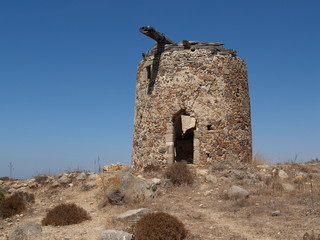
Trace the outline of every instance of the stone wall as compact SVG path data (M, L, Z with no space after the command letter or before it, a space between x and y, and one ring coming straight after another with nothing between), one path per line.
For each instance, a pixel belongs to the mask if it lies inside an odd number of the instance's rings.
M185 49L181 48L168 51L154 51L145 55L138 68L137 77L132 161L133 167L140 169L150 165L166 165L181 160L185 157L188 162L201 165L209 165L216 161L226 160L250 162L252 155L252 147L250 105L246 65L243 60L235 56L234 51L215 51L211 49L201 48Z

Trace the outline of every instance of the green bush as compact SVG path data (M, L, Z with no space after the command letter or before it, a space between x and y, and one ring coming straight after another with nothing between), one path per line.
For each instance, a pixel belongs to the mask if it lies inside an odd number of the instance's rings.
M49 210L46 216L42 221L43 226L44 225L48 225L59 226L75 224L79 223L83 221L91 219L88 213L82 208L73 203L70 204L60 204L53 208L53 209Z
M175 217L163 212L158 212L154 213L150 213L141 218L135 225L134 234L135 240L181 240L185 238L187 232L182 222Z
M3 218L8 218L12 216L20 213L26 209L26 207L23 200L15 196L11 196L0 202L0 216Z
M165 176L172 181L173 184L176 185L189 184L193 183L193 176L191 172L188 167L187 163L184 161L180 161L182 162L176 162L169 166L165 173Z

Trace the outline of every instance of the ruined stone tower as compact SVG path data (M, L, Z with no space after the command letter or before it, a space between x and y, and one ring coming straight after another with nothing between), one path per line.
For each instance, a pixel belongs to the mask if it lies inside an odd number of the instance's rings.
M150 27L141 27L141 32L157 41L154 47L143 56L143 60L139 63L137 75L133 142L132 165L137 169L142 169L149 165L162 166L178 161L185 160L189 163L204 165L209 165L214 162L223 160L234 161L250 162L252 155L252 145L250 107L247 73L245 62L237 56L235 51L221 47L223 43L214 43L187 41L180 43L175 43Z

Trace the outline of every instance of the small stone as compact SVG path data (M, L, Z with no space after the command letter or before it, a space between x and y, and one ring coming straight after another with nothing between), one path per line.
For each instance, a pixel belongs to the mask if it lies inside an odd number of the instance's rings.
M283 189L288 192L291 192L295 191L295 186L291 184L285 183L283 184L282 185Z
M206 175L205 177L207 181L208 182L212 183L216 183L217 181L217 180L216 176L215 176L211 174L210 175Z
M76 179L82 181L83 179L84 181L86 177L86 173L85 172L81 172L83 173L79 173L76 178Z
M285 179L289 177L288 174L284 171L280 169L278 173L278 175L281 179Z
M91 173L88 177L88 180L96 180L99 176L99 175L95 173Z
M102 232L97 240L131 240L132 238L132 234L126 233L128 232L113 230L106 230Z
M139 208L141 209L136 209L127 211L117 216L117 219L122 220L130 220L130 221L139 219L143 216L151 212L152 212L152 210L145 208Z
M153 178L152 181L153 184L160 185L161 183L161 179L155 178Z
M62 184L67 184L71 183L72 180L68 177L65 175L63 175L58 181Z
M246 190L238 186L233 185L228 191L227 194L229 198L230 199L237 200L241 200L245 199L249 197L249 192Z
M273 216L280 216L281 214L280 210L275 210L277 211L274 211L270 214Z
M38 234L42 232L42 229L40 225L36 223L32 222L30 222L23 225L19 226L12 230L8 233L9 239L16 239L16 238L25 236L34 234Z

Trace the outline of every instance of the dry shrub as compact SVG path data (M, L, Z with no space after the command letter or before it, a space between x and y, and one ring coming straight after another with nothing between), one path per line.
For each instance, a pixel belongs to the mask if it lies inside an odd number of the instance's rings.
M12 196L4 200L0 203L0 216L3 218L8 218L16 214L18 214L25 210L26 208L24 201L19 198L15 196Z
M161 169L161 167L157 165L151 164L146 166L143 168L143 169L144 172L148 173L155 172L159 172Z
M0 177L0 180L5 181L9 181L10 179L10 178L6 176L4 177Z
M19 192L14 193L12 196L19 198L25 203L32 204L30 203L35 203L35 198L34 194L30 193L24 192L19 191Z
M134 231L135 240L181 240L185 238L187 233L185 228L182 222L175 217L163 212L157 212L155 213L150 213L141 218L136 224Z
M43 184L46 183L46 182L48 178L48 176L46 175L38 175L34 177L36 182L39 184Z
M5 192L0 186L0 202L2 202L5 198Z
M258 153L254 153L252 157L252 165L256 166L257 165L269 164L271 161L270 159L262 154L257 152Z
M165 176L169 179L171 180L174 185L191 184L193 181L193 176L191 172L188 167L187 163L184 161L180 161L182 162L176 162L169 166L165 173Z
M91 219L87 211L73 203L69 204L60 204L48 211L46 217L42 220L42 224L44 225L48 225L59 226L75 224L80 223L83 221Z

